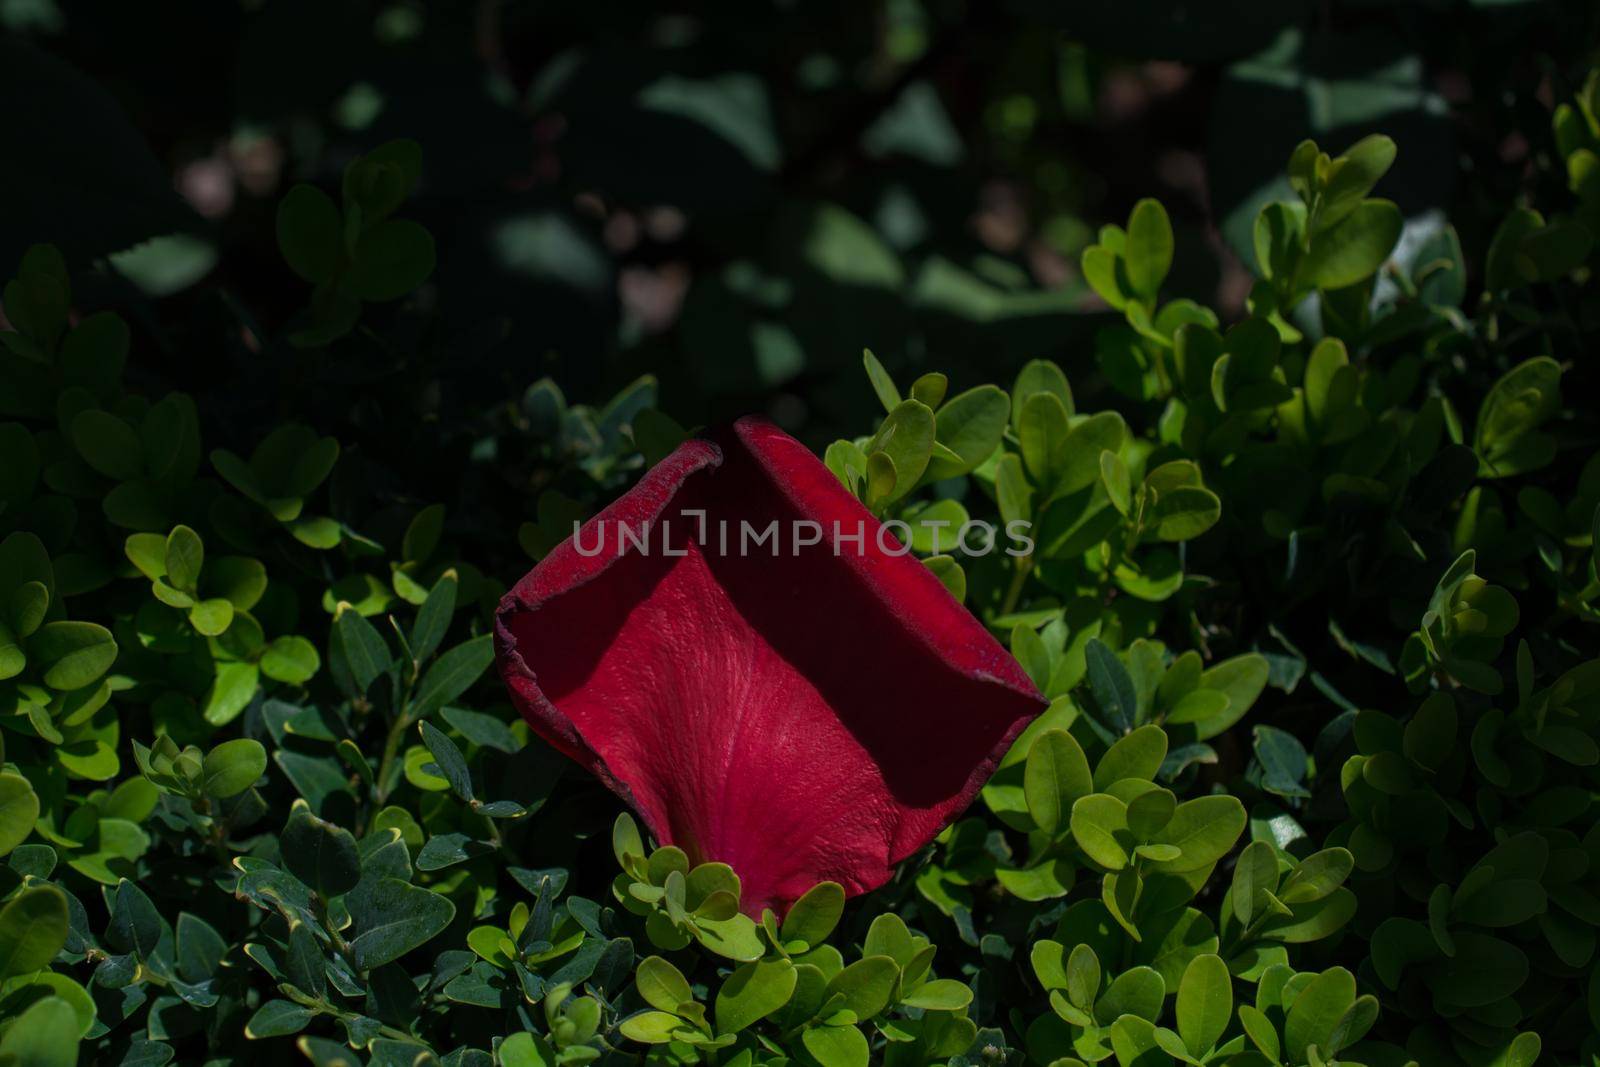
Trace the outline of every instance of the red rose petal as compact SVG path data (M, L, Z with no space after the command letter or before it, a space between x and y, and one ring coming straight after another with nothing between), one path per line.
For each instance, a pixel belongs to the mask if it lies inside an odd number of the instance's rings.
M805 447L763 420L745 419L722 442L688 441L582 529L579 549L569 538L522 580L499 607L497 641L501 671L518 706L538 734L588 768L633 805L659 840L682 847L695 862L726 861L742 876L744 910L783 909L819 881L833 879L855 894L884 884L896 863L922 846L970 802L1008 746L1044 703L1016 662L915 558L881 550L878 522ZM820 523L822 543L797 549L792 533L796 519ZM758 533L777 519L778 541L741 547L742 522ZM621 536L621 526L639 532L651 526L648 552ZM834 523L847 535L863 530L863 545L833 539Z

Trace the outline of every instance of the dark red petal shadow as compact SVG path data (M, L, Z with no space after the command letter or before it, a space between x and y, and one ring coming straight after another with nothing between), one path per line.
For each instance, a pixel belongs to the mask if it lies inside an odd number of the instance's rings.
M745 418L718 442L688 441L583 529L586 551L597 544L594 523L604 522L604 552L586 559L568 539L506 596L496 617L499 666L515 702L538 734L592 771L634 806L659 840L682 847L696 860L731 863L744 882L744 910L782 909L820 880L835 880L855 894L885 883L896 863L923 845L970 802L1008 746L1044 703L1016 662L914 557L886 555L877 546L878 523L805 447L765 421ZM779 519L784 556L773 558L767 545L738 555L740 521L759 529ZM822 523L825 541L792 556L791 523L800 518ZM621 547L618 524L639 528L658 523L649 554ZM834 521L848 534L864 523L866 547L831 550ZM668 522L677 557L660 553L660 522ZM692 510L706 511L706 545L693 544L700 525ZM718 520L729 523L729 552L718 549Z

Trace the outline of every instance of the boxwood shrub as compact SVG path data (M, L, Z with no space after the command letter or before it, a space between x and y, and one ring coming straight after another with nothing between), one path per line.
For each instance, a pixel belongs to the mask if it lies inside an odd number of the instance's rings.
M339 190L290 189L276 215L283 266L304 281L304 312L272 343L280 409L262 430L219 421L187 395L148 388L158 329L85 304L60 253L42 244L7 269L0 374L0 1063L504 1064L1154 1065L1579 1066L1600 1058L1600 748L1600 461L1593 348L1600 337L1600 78L1556 111L1550 144L1571 179L1567 197L1507 213L1481 263L1467 263L1449 226L1400 263L1401 212L1380 194L1399 147L1385 136L1293 151L1285 190L1254 219L1255 283L1239 321L1163 292L1176 240L1162 204L1146 199L1083 252L1082 273L1113 314L1070 362L1031 361L1010 381L953 385L937 370L899 381L868 351L861 386L882 401L882 419L825 448L826 465L880 518L1030 524L1032 550L1016 556L916 541L917 555L1010 649L1048 702L969 810L882 889L854 900L824 881L784 915L749 916L730 937L718 893L738 893L737 872L690 870L682 852L649 840L613 796L529 734L492 674L491 610L507 585L686 436L645 376L602 403L572 403L549 379L521 383L494 408L418 419L406 398L437 352L395 341L385 368L315 397L317 360L364 331L371 306L407 297L434 269L434 239L405 212L422 164L416 144L396 140L350 163ZM387 425L393 452L346 448L338 427ZM453 474L419 486L407 476L425 451Z

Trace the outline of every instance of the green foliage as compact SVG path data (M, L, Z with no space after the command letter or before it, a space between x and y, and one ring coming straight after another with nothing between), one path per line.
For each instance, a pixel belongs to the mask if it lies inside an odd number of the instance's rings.
M462 483L422 487L331 435L315 401L265 426L229 424L180 392L154 399L123 379L134 335L117 312L80 313L65 259L48 245L29 250L5 291L0 553L0 1064L287 1062L531 1067L551 1064L928 1065L1567 1065L1599 1054L1600 662L1589 655L1600 610L1600 470L1591 395L1600 80L1554 113L1567 201L1511 211L1471 273L1449 229L1428 258L1400 254L1406 218L1381 191L1397 147L1376 134L1333 156L1307 140L1288 159L1288 191L1254 215L1255 284L1240 322L1184 297L1164 300L1188 236L1149 198L1082 251L1083 278L1113 311L1074 359L1026 361L1008 381L957 390L936 370L902 384L868 351L864 369L883 416L825 450L828 469L1005 642L1050 704L1004 757L977 804L882 890L856 902L823 881L781 916L742 914L738 871L653 842L514 717L492 681L488 608L509 579L686 437L643 375L602 405L571 404L555 381L528 373L494 411L415 431ZM275 216L282 259L312 290L308 311L268 343L275 359L336 361L378 303L409 295L432 274L433 238L399 213L423 173L419 148L397 140L350 162L336 201L310 184L290 188ZM903 283L900 260L843 207L810 211L798 255L867 291ZM726 115L706 86L667 78L644 95L681 113ZM370 380L341 398L361 410Z
M322 346L347 334L359 321L362 303L392 301L412 292L430 276L435 264L434 238L426 229L414 221L390 218L417 186L422 172L421 148L414 141L391 141L352 161L343 171L341 207L315 186L304 184L293 187L279 204L276 222L277 240L285 262L299 277L315 286L304 326L290 337L296 346Z
M1572 623L1592 620L1595 458L1561 433L1563 362L1490 343L1499 315L1540 316L1514 288L1583 283L1588 249L1513 276L1491 267L1475 324L1404 276L1388 298L1376 291L1401 229L1394 205L1368 196L1396 158L1393 142L1372 136L1336 157L1304 144L1289 161L1294 202L1263 207L1256 228L1260 274L1248 319L1223 331L1211 310L1158 295L1173 252L1167 215L1148 201L1084 253L1084 275L1124 322L1103 328L1095 348L1105 380L1140 407L1086 412L1055 364L1031 362L1016 379L1006 426L965 477L924 478L916 493L876 499L852 462L884 437L837 442L827 454L842 482L885 515L911 524L908 547L964 580L952 586L1009 644L1051 706L1019 739L982 794L991 815L958 822L916 879L916 889L984 959L980 979L1011 989L999 931L1042 930L1028 957L1052 1014L1010 1013L1012 1042L1035 1063L1533 1063L1542 1052L1582 1045L1593 1011L1554 992L1592 971L1597 917L1586 885L1596 836L1594 668ZM1215 747L1270 692L1292 694L1309 678L1323 719L1255 724L1243 777L1217 779L1238 759ZM915 525L949 516L954 523L1026 521L1029 540L1005 554L953 541L946 556ZM1300 606L1322 611L1328 640L1354 666L1365 697L1395 710L1359 710L1328 675L1352 672L1300 651ZM1489 361L1475 420L1468 425L1452 406L1463 351ZM1211 611L1241 586L1258 597L1258 617L1218 621ZM890 377L869 356L868 375L892 416L903 404ZM998 905L980 889L994 879L1013 903ZM1411 715L1406 690L1428 699Z

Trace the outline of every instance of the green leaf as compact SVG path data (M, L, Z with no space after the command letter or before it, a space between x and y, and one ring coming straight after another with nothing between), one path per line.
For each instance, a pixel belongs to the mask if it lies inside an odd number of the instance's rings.
M199 983L216 974L229 948L222 937L209 923L188 912L179 912L175 932L176 963L179 976L192 983Z
M1320 900L1294 905L1292 916L1272 920L1260 929L1261 936L1288 944L1307 943L1325 938L1343 927L1354 915L1357 903L1354 893L1342 886Z
M443 776L450 784L452 791L462 800L470 803L474 797L470 772L465 758L453 741L430 723L424 722L418 725L424 744L432 755Z
M856 1026L845 1025L841 1026L820 1026L810 1027L802 1031L802 1042L806 1049L822 1067L865 1067L869 1062L869 1048L867 1040Z
M497 1051L498 1062L503 1067L554 1067L557 1063L556 1052L541 1035L524 1031L512 1034L501 1041ZM633 1040L643 1040L628 1034Z
M1202 954L1191 960L1184 973L1178 989L1175 1009L1178 1031L1190 1055L1199 1058L1213 1048L1227 1028L1233 1013L1231 977L1226 964L1215 954Z
M290 925L288 941L283 958L283 969L288 982L303 993L315 998L324 998L327 990L326 959L316 937L309 926L302 922L295 922Z
M1067 988L1067 977L1064 959L1065 947L1059 942L1048 940L1042 940L1034 943L1030 951L1030 962L1034 973L1045 990L1058 990Z
M1457 736L1458 718L1454 702L1449 693L1436 693L1423 702L1406 726L1403 735L1403 751L1407 758L1423 767L1435 770L1451 751Z
M1084 650L1088 681L1096 702L1105 717L1106 725L1119 732L1131 730L1138 717L1138 702L1131 677L1123 665L1110 648L1097 638L1090 638Z
M1154 869L1166 873L1181 873L1200 869L1216 862L1232 848L1246 825L1247 816L1242 804L1233 796L1213 795L1189 800L1179 805L1161 837L1163 843L1172 844L1181 850L1182 856L1178 859L1156 864Z
M23 583L13 591L9 607L5 614L9 615L9 623L16 635L24 638L33 634L45 620L49 607L50 593L44 583L35 580Z
M1301 265L1301 280L1305 285L1324 290L1340 289L1360 282L1377 272L1397 244L1403 225L1403 218L1398 207L1387 200L1364 200L1355 206L1344 219L1332 227L1313 236L1310 248Z
M412 657L419 662L426 661L437 649L446 635L456 607L456 599L459 583L456 573L452 570L442 575L429 592L418 612L412 628L409 641Z
M20 675L27 665L26 654L17 636L4 620L0 618L0 682Z
M958 501L944 499L925 504L919 503L903 511L902 516L910 525L910 542L916 553L930 555L947 555L956 549L960 530L969 520L968 512Z
M923 403L933 409L937 409L943 401L948 389L948 376L938 372L929 372L918 377L913 383L909 392L909 397Z
M279 474L282 490L290 496L299 497L309 496L331 473L340 453L338 442L332 437L316 437L308 430L304 430L305 440L298 452Z
M865 489L864 501L870 509L881 509L892 497L899 481L894 462L885 452L872 452L867 458Z
M1258 653L1248 653L1222 662L1201 673L1199 684L1202 688L1220 691L1229 698L1228 708L1223 714L1210 717L1196 723L1197 740L1206 740L1223 732L1240 719L1249 710L1266 686L1269 675L1268 661Z
M342 192L348 204L359 204L365 223L370 224L386 217L396 209L415 188L420 179L422 164L422 149L415 140L403 138L389 141L371 150L348 165L343 175Z
M1057 474L1056 491L1063 494L1072 493L1091 487L1099 481L1101 476L1100 455L1106 451L1119 453L1128 437L1128 428L1121 415L1114 411L1106 411L1090 416L1074 425L1060 442L1051 463Z
M660 956L650 956L639 962L635 976L636 989L642 999L651 1006L670 1013L677 1014L681 1006L694 1002L694 996L688 981L674 965Z
M1429 989L1440 1003L1461 1008L1476 1008L1489 1006L1514 993L1526 982L1529 970L1528 958L1519 948L1503 940L1471 931L1456 931L1456 953L1454 957L1440 960L1426 969Z
M1336 967L1317 975L1304 986L1287 1009L1284 1025L1284 1044L1293 1056L1313 1045L1333 1053L1330 1042L1336 1026L1356 1000L1356 986L1354 976L1344 968Z
M688 439L689 433L669 416L654 408L643 408L632 418L632 437L644 460L647 467L653 467Z
M1077 944L1072 950L1067 959L1063 975L1065 983L1063 987L1069 1002L1085 1010L1091 1009L1101 990L1102 970L1094 949L1087 944Z
M224 799L238 795L253 785L266 772L267 756L264 747L257 741L247 738L240 738L217 745L204 758L202 768L202 787L207 796L217 799Z
M351 291L363 300L377 302L395 300L411 292L428 279L435 266L435 250L433 237L424 227L412 221L390 219L367 231L356 244L353 263L346 278Z
M117 645L110 631L96 624L78 621L56 621L43 625L29 642L30 658L47 665L43 680L51 688L60 691L78 690L95 682L108 670L117 657Z
M754 921L743 914L735 914L726 919L696 917L694 937L707 949L725 958L741 962L746 962L760 958L767 948Z
M0 857L9 854L26 840L32 832L40 812L40 803L31 783L19 774L6 772L0 774Z
M995 468L995 489L996 501L1003 521L1009 532L1013 523L1026 523L1031 521L1033 513L1033 492L1026 479L1020 457L1016 453L1006 452L999 460Z
M475 744L495 749L513 755L522 748L522 744L513 733L504 720L498 716L474 712L459 708L447 707L442 711L442 717L468 740Z
M1099 458L1101 478L1112 504L1121 515L1129 516L1131 508L1131 488L1129 471L1119 456L1110 451L1102 451Z
M1308 756L1302 744L1292 733L1259 723L1252 731L1254 739L1253 746L1261 771L1261 785L1267 791L1286 797L1307 797L1309 793L1304 784L1308 769Z
M948 1011L958 1011L967 1007L973 1000L972 990L965 983L951 979L939 979L926 982L901 999L901 1005L925 1010Z
M1536 881L1529 878L1500 878L1465 899L1457 899L1452 909L1455 917L1460 922L1487 928L1495 928L1516 926L1546 912L1548 906L1546 890Z
M1335 847L1318 852L1302 860L1284 882L1279 897L1284 904L1293 905L1322 900L1341 886L1354 868L1353 855L1347 849Z
M248 611L259 602L267 587L268 581L264 565L255 559L238 556L216 558L206 569L202 585L206 594L226 598L237 610Z
M165 930L165 922L150 897L137 885L123 877L116 885L107 935L109 941L119 950L133 953L144 961L149 961L156 953Z
M204 558L204 552L201 538L192 528L178 524L166 538L164 558L165 578L172 587L192 595L197 591Z
M1128 1014L1147 1021L1154 1021L1159 1015L1165 995L1165 985L1159 973L1149 966L1135 966L1117 976L1095 1004L1094 1017L1104 1025Z
M402 560L421 562L431 558L441 538L447 511L443 504L435 504L420 509L408 525L402 539L401 554Z
M1155 777L1167 755L1167 734L1158 726L1142 726L1113 744L1100 759L1094 770L1094 788L1104 793L1122 779L1131 778L1147 781Z
M1267 841L1253 841L1243 849L1236 863L1231 888L1231 900L1234 916L1241 925L1249 925L1255 913L1254 904L1257 894L1261 892L1274 893L1278 891L1279 877L1278 863L1275 848Z
M190 623L201 636L214 637L222 635L230 626L234 617L234 609L231 602L222 598L215 598L194 604L189 610L188 617Z
M71 439L80 455L97 472L116 481L133 481L144 475L143 449L138 434L126 421L112 414L93 408L88 408L79 412L71 421Z
M65 945L69 926L67 899L62 892L50 886L37 886L23 889L0 909L0 979L30 973L47 967Z
M426 718L463 693L484 673L493 661L493 636L485 634L459 644L440 655L424 676L412 700L410 712L413 718Z
M208 693L202 714L206 722L216 726L226 725L244 711L259 688L259 669L256 664L247 662L217 662L215 678L211 689Z
M845 898L844 890L837 882L820 882L796 900L783 920L780 935L784 941L801 940L814 947L822 944L837 924L842 914Z
M1171 265L1174 247L1172 228L1164 207L1154 199L1143 199L1136 204L1129 218L1125 255L1127 277L1135 293L1146 300L1153 300Z
M314 815L304 801L297 800L280 839L283 862L289 872L325 899L341 895L354 888L361 878L361 860L356 841L348 831Z
M751 961L736 968L723 983L717 994L715 1002L715 1020L719 1034L730 1034L739 1032L783 1007L794 993L797 977L794 965L787 959Z
M54 595L54 579L50 556L42 541L34 534L18 531L10 534L0 542L0 596L10 596L22 585L31 581L37 581L45 586L52 599Z
M1037 632L1031 625L1019 624L1012 628L1009 644L1012 653L1037 688L1043 689L1047 685L1051 671L1050 653Z
M1137 1015L1127 1014L1113 1019L1109 1028L1110 1043L1119 1064L1128 1067L1166 1067L1172 1062L1169 1055L1160 1044L1162 1032L1149 1020Z
M315 676L321 664L316 648L310 641L297 635L285 635L274 639L262 654L259 665L261 673L276 681L296 685L303 684Z
M885 500L889 502L902 498L914 488L928 465L932 453L935 429L933 411L919 401L908 400L902 402L891 411L865 448L869 456L882 451L893 463L896 477L893 490Z
M288 523L289 532L295 539L311 548L325 551L336 547L344 540L344 531L340 524L332 518L313 516L302 516Z
M626 870L630 868L630 857L642 860L646 857L647 852L635 820L624 810L617 817L613 824L612 839L613 852L618 864Z
M455 914L455 906L445 897L397 878L381 878L370 888L349 896L347 903L357 932L351 943L352 962L358 970L367 971L395 960L432 939L449 925Z
M1482 460L1481 474L1488 477L1505 477L1543 466L1554 456L1554 442L1536 430L1559 410L1561 369L1558 363L1549 357L1537 357L1519 364L1496 381L1480 407L1473 445Z
M931 476L937 479L949 478L969 471L983 463L999 447L1011 409L1011 403L1004 391L993 385L985 385L968 390L952 398L936 411L935 421L937 441L959 457L960 463L955 463L936 457L931 462Z
M1050 393L1055 395L1060 402L1065 413L1070 417L1075 413L1074 399L1068 381L1058 365L1050 361L1034 359L1025 364L1019 372L1012 389L1010 418L1013 429L1020 432L1023 408L1028 398L1039 393Z
M485 842L476 841L463 833L444 833L431 836L414 858L417 870L430 872L446 868L492 851L493 846Z
M1278 1063L1281 1050L1277 1029L1266 1015L1254 1006L1249 1004L1242 1004L1239 1008L1239 1016L1241 1024L1247 1035L1260 1051L1265 1054L1271 1063Z
M375 681L386 673L393 664L394 655L386 641L372 624L348 604L341 604L335 616L334 625L338 639L337 653L341 655L359 694L367 693Z
M901 965L909 964L918 951L914 938L904 920L892 912L882 912L874 918L862 943L863 956L886 956Z
M867 472L868 461L864 452L852 441L836 440L829 445L824 454L824 463L846 489L859 497L864 497L863 481Z
M316 284L329 281L341 258L342 225L338 208L326 194L310 185L300 184L293 187L279 204L276 220L276 234L279 247L290 268L304 280Z
M316 1011L287 1000L275 999L263 1003L244 1026L245 1037L256 1039L287 1036L300 1032L318 1015Z
M1220 499L1208 489L1196 486L1183 486L1159 494L1145 514L1145 523L1158 540L1169 542L1187 541L1199 536L1216 524L1220 517L1222 505Z
M1319 231L1330 228L1342 221L1355 211L1394 162L1398 150L1392 139L1379 133L1364 138L1348 149L1336 160L1337 168L1323 193L1316 217L1316 227Z
M629 1016L620 1023L619 1029L623 1036L631 1040L647 1044L664 1044L676 1040L679 1034L692 1031L681 1019L670 1013L658 1011L645 1011Z
M1519 243L1515 261L1521 274L1529 281L1553 282L1581 267L1594 247L1594 239L1585 225L1574 221L1558 220L1525 235Z
M1065 730L1047 730L1036 738L1029 750L1024 769L1024 795L1029 815L1044 833L1054 837L1067 824L1074 802L1094 791L1086 757L1077 741Z
M1057 456L1065 442L1069 431L1067 411L1059 397L1049 391L1032 394L1024 403L1017 430L1023 462L1028 473L1035 483L1047 488L1054 486Z
M858 1021L873 1018L887 1007L900 975L900 970L893 959L884 955L869 955L837 972L825 988L825 1003L834 1002L837 1010L846 1010L854 1013Z
M868 378L876 396L886 412L892 412L901 402L901 397L891 377L870 350L863 350L863 361Z
M25 1067L75 1067L78 1061L81 1027L77 1012L69 1001L60 996L47 996L36 1001L12 1021L0 1043L0 1062Z
M1171 819L1176 807L1175 795L1169 790L1157 788L1140 793L1128 801L1127 822L1135 841L1150 843ZM1169 846L1145 844L1142 853L1153 858L1176 858L1177 852Z
M1127 306L1130 294L1123 291L1121 281L1125 274L1119 267L1119 257L1110 249L1101 245L1092 245L1084 249L1080 259L1080 266L1084 278L1095 292L1113 309L1122 310Z
M1086 855L1101 866L1113 872L1127 866L1128 856L1123 840L1127 835L1127 806L1112 795L1097 793L1080 798L1074 802L1070 817L1070 826L1074 839Z

